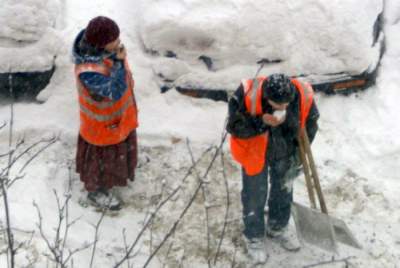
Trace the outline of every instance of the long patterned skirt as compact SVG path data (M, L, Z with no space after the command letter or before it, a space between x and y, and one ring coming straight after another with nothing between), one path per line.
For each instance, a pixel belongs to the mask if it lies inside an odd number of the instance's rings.
M91 144L86 141L79 135L78 140L78 145L76 157L76 170L80 175L80 179L84 184L86 190L90 192L100 189L110 189L114 186L126 186L128 179L133 180L135 176L135 170L137 163L137 138L136 131L134 129L124 141L118 144L106 146L98 146Z

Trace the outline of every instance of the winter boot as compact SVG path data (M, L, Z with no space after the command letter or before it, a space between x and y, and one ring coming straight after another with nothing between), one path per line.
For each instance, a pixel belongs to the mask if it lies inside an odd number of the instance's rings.
M106 208L110 210L115 211L120 210L122 205L121 204L120 200L117 198L111 193L105 190L97 190L99 191L89 192L87 196L87 197L91 204L96 207L101 208Z
M263 264L266 263L266 262L268 258L268 254L266 252L265 241L264 237L260 238L245 239L246 241L247 253L249 256L253 265Z
M287 227L280 229L277 230L273 229L269 226L267 226L267 228L266 232L268 237L271 238L279 243L281 247L288 251L295 252L299 251L301 246L299 241L296 235L289 232Z

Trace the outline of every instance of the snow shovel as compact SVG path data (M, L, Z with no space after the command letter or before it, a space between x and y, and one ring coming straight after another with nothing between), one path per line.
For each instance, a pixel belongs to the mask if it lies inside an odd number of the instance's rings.
M339 219L329 216L320 184L319 179L311 149L309 140L305 128L302 129L298 139L300 151L300 156L302 163L305 176L308 195L310 200L311 208L306 207L295 202L292 203L292 212L295 223L296 229L300 239L304 242L307 242L323 249L337 253L337 241L355 248L361 249L361 246L352 234L345 222ZM321 212L317 211L314 190L316 191Z

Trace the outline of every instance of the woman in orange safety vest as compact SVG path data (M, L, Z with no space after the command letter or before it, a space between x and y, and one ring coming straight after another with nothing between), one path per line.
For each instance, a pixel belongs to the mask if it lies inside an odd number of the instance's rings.
M88 201L92 204L99 207L107 207L112 210L117 210L121 208L121 200L110 191L114 186L126 186L128 179L133 180L137 161L137 144L136 129L138 125L136 104L134 94L134 81L126 57L126 51L119 39L119 26L109 18L100 16L91 20L86 28L79 33L74 44L73 51L75 62L75 72L80 111L80 127L76 160L76 167L81 179L88 193Z

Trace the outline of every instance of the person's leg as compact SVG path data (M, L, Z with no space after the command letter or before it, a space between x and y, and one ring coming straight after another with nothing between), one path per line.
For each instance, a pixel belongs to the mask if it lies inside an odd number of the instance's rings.
M273 239L278 241L283 248L289 251L298 251L300 248L300 244L295 234L288 231L288 224L290 217L291 209L291 205L293 198L293 181L294 177L291 168L293 167L293 163L292 159L285 159L280 161L275 161L270 165L271 175L271 189L268 203L269 207L269 214L266 234Z
M265 232L264 207L266 202L268 187L268 174L267 170L264 170L259 174L252 176L247 175L243 169L242 171L243 185L242 194L241 192L243 210L244 232L247 252L254 264L259 264L267 262L268 257L265 246Z
M138 156L138 150L137 137L136 130L134 130L129 136L126 143L128 150L127 148L128 154L127 152L128 158L128 171L129 179L134 182L135 174L135 170L137 166Z
M291 204L293 197L293 178L289 176L288 172L291 166L291 160L288 158L284 158L284 159L276 161L270 163L271 188L268 203L269 208L268 215L268 229L273 231L277 231L281 230L286 227L289 221L291 209Z
M244 231L244 235L249 239L263 237L265 236L264 208L266 201L268 189L268 173L266 167L261 173L254 176L247 175L243 168L242 173L242 178L243 186L242 190L241 195L243 210Z

